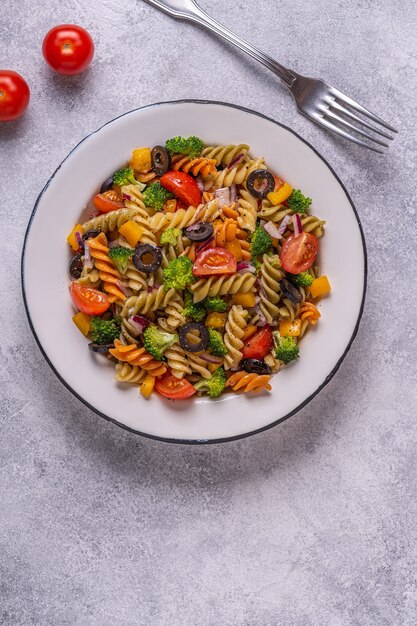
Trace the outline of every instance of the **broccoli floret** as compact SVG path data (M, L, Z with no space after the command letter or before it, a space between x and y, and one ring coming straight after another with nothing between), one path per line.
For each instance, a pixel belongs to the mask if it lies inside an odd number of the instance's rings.
M167 290L172 288L176 290L183 290L187 286L195 281L195 278L192 273L193 265L192 261L185 255L171 261L166 269L163 270L163 280L165 289Z
M185 299L185 304L183 314L186 318L188 318L195 322L201 323L206 315L206 311L202 303L194 303L193 298L191 294L187 293Z
M224 368L220 366L209 379L205 379L194 385L196 390L203 390L207 392L210 398L214 398L219 397L222 393L224 389L226 382L226 374Z
M155 182L148 185L143 192L143 200L146 206L153 208L157 210L161 210L167 200L173 198L173 194L164 188L159 182Z
M305 271L298 274L290 276L292 283L300 287L307 287L311 285L314 279L312 275L307 271Z
M192 158L198 157L201 153L203 149L204 145L204 141L195 136L192 136L188 138L181 137L175 137L166 141L166 147L168 151L172 154L181 154L189 156Z
M203 302L203 304L206 310L210 312L225 312L227 309L227 303L220 297L214 297L210 298L206 298Z
M278 331L273 331L273 337L275 348L275 357L280 360L287 364L292 361L298 359L299 355L299 349L295 340L294 337L282 337Z
M272 245L272 239L262 226L257 226L251 237L251 251L252 257L257 257L269 251Z
M161 331L154 325L150 325L145 330L143 336L143 343L145 348L153 358L159 361L163 360L163 352L170 347L174 342L178 340L178 335Z
M303 214L306 214L308 209L312 202L312 199L303 195L299 189L294 189L291 194L287 201L287 205L292 211Z
M211 353L215 356L222 357L227 355L227 349L223 341L221 334L217 331L211 328L208 328L209 338L209 346Z
M112 344L115 339L119 337L121 330L121 317L115 317L112 319L106 320L100 317L92 317L90 323L90 330L93 342L100 345Z
M180 234L180 230L177 228L169 228L162 233L160 239L160 244L162 245L167 244L176 245L178 238Z
M135 250L122 246L117 246L109 249L109 257L111 258L119 272L123 274L126 272L129 260L132 256Z
M140 183L136 180L134 176L134 172L132 168L124 168L119 170L113 174L113 183L119 186L123 186L132 184L140 186Z

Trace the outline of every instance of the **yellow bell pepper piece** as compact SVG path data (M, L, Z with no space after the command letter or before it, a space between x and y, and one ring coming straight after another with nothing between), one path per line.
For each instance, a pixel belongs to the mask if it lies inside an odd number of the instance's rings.
M178 200L172 199L168 200L167 200L165 204L165 211L169 213L172 213L176 211L177 201Z
M87 315L81 312L78 312L72 319L75 324L84 336L87 336L90 330L90 324L91 318Z
M272 192L267 195L268 200L275 206L282 203L289 198L293 190L293 187L287 183L285 183L276 191Z
M148 399L151 395L154 389L155 385L155 377L151 375L147 375L141 385L140 390L141 393L144 398Z
M119 232L127 241L132 247L135 247L143 234L143 227L133 220L129 220L119 227Z
M314 298L322 297L326 295L331 291L331 287L328 279L326 275L324 275L319 277L314 280L310 287L310 295Z
M79 249L79 245L75 236L75 232L80 232L81 236L83 233L83 229L81 224L76 224L67 238L67 241L73 251L77 251Z
M130 165L134 170L142 172L148 172L151 168L151 151L149 147L142 148L137 148L133 150Z
M239 240L235 239L234 240L226 242L225 244L225 248L230 252L231 252L238 262L242 260L242 249Z
M207 368L210 372L212 375L220 366L221 368L222 363L218 364L212 363L208 363L207 366Z
M205 325L212 328L222 328L225 326L227 318L227 313L213 312L207 316L206 320Z
M249 324L248 324L246 328L242 337L243 342L244 341L250 337L255 334L255 333L258 329L255 325Z
M301 318L297 318L292 321L288 320L281 320L279 327L279 332L281 336L291 337L295 337L300 335L301 331Z
M254 307L256 303L255 295L253 293L249 292L250 293L237 293L233 296L233 300L234 304L244 306L242 307L250 308Z

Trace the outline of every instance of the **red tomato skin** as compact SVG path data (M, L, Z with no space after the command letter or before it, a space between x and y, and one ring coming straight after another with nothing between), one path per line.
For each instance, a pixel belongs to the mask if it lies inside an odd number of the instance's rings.
M25 111L28 105L30 98L30 89L24 78L17 72L10 70L0 70L0 121L12 121L20 117Z
M76 281L72 281L70 287L70 292L74 306L81 312L89 316L96 315L101 315L106 311L107 311L111 304L106 294L94 289L85 287L81 285Z
M245 342L242 351L242 358L248 358L261 360L269 353L273 346L273 340L271 328L267 325L262 328L258 331Z
M233 254L226 249L218 247L219 248L209 248L200 253L196 259L193 268L193 276L230 275L236 273L237 269L237 262ZM217 254L222 260L224 262L216 267L211 266L208 262L209 258Z
M286 239L282 247L280 258L283 269L288 273L297 274L310 268L315 261L318 253L319 245L318 238L310 233L303 232L298 235L293 234Z
M187 207L192 206L196 207L201 203L202 195L200 190L195 180L187 173L180 171L168 171L159 179L162 186L173 193L180 201L185 203Z
M83 28L79 26L70 24L62 24L51 29L46 35L44 39L42 48L44 59L51 68L58 73L64 75L75 75L85 71L91 62L94 55L94 43L89 33Z
M93 199L93 204L96 209L102 213L106 213L117 210L123 207L123 203L113 201L104 195L106 194L97 194Z
M196 393L196 389L187 381L182 379L178 379L168 372L164 377L156 379L155 384L156 391L165 398L172 399L188 399ZM171 383L174 387L172 390L168 387ZM177 387L178 391L175 391L175 387Z

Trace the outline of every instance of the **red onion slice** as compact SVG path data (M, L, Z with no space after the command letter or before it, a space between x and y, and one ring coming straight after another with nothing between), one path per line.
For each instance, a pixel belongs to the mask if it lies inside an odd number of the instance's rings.
M123 198L124 199L128 201L132 200L132 199L131 195L124 193L122 194Z
M279 231L282 237L291 219L291 217L290 215L286 215L282 221L279 228Z
M142 316L138 315L135 315L128 318L128 322L134 327L137 335L138 335L142 334L145 329L150 325L150 321L146 318Z
M92 269L93 267L93 259L92 261L91 251L87 240L84 244L84 267L87 269Z
M244 159L245 155L244 153L239 153L231 162L227 167L228 170L232 169L237 165Z
M259 326L263 326L267 324L268 323L267 320L263 314L261 310L259 305L255 305L255 309L259 317L259 319L256 325Z
M202 176L199 175L196 179L196 182L199 188L202 193L205 191L205 185Z
M198 255L202 252L211 247L215 247L213 246L214 242L214 237L212 237L200 245L196 250L196 255Z
M237 198L237 188L235 184L232 184L230 188L230 195L231 203L232 203L236 202Z
M80 231L76 231L75 234L75 238L80 249L83 250L84 248L84 242L82 237L82 233Z
M121 281L117 281L116 285L121 292L127 297L129 297L131 294L129 290Z
M210 355L206 353L201 353L199 356L201 359L209 363L217 364L221 364L223 362L223 358Z
M215 191L215 196L219 201L219 206L220 208L224 206L225 205L230 205L231 201L230 196L230 188L220 188Z
M300 217L298 213L297 212L294 216L293 214L293 220L294 232L295 236L296 236L300 235L303 231L302 225Z

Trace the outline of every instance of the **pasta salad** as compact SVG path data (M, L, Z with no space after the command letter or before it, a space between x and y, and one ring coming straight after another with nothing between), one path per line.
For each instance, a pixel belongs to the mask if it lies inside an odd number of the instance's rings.
M271 390L270 376L300 357L299 342L308 330L318 323L320 316L316 301L331 292L327 276L320 275L317 258L325 222L310 213L311 199L269 170L263 158L254 158L247 144L209 146L195 136L171 138L162 146L134 148L129 163L106 180L92 200L89 220L75 225L67 240L72 251L69 267L71 298L76 311L72 321L89 340L89 349L113 361L116 381L138 386L143 397L149 398L154 391L169 399L186 399L196 394L216 398L227 392L252 393Z

